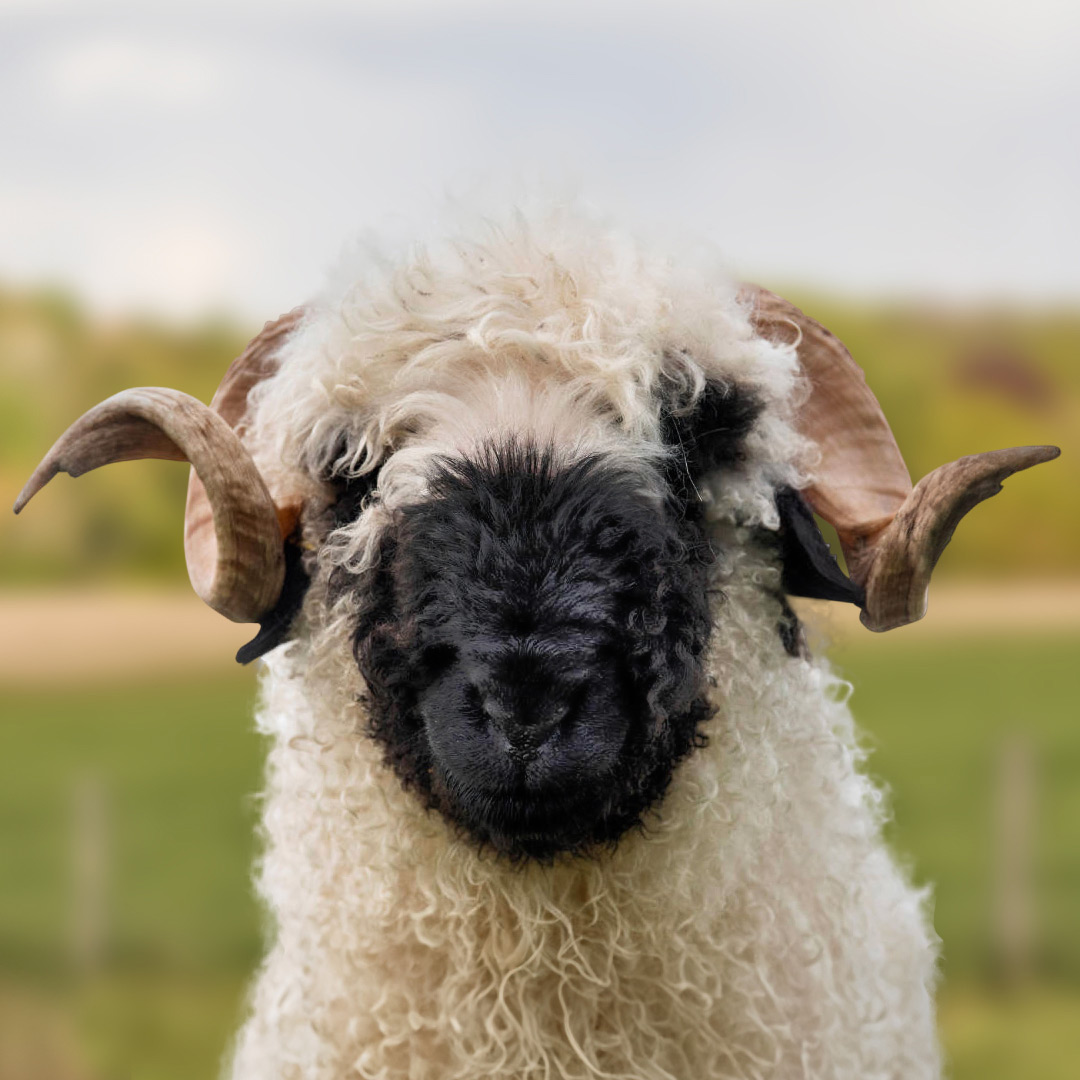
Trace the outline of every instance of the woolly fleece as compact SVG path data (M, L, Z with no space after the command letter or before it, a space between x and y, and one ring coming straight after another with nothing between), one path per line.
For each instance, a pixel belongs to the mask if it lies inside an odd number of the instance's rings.
M866 777L843 685L822 661L788 656L779 639L779 567L756 537L778 524L772 495L777 483L804 485L815 459L790 422L804 395L793 350L756 339L729 283L707 271L686 272L572 216L489 228L484 241L416 252L394 265L373 257L315 303L282 354L282 371L255 390L244 436L272 490L306 496L305 533L314 580L291 643L268 655L258 725L271 740L258 888L274 920L273 942L232 1060L237 1080L481 1080L698 1080L702 1078L932 1078L940 1072L932 1004L936 951L924 894L910 885L882 841L883 797ZM742 465L700 486L723 556L716 564L708 743L679 765L665 800L614 851L522 868L481 853L403 789L364 730L362 682L350 649L349 597L329 608L325 584L335 566L363 569L393 508L424 495L425 466L436 454L462 454L499 431L528 431L572 457L597 450L631 463L660 459L660 402L691 404L709 378L751 387L765 404ZM355 475L381 465L378 487L356 521L327 536L331 474Z

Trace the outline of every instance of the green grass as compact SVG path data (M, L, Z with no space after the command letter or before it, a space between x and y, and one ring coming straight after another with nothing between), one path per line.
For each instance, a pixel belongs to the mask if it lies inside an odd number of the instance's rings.
M251 723L253 684L251 673L238 671L233 677L106 690L5 693L0 735L0 961L5 968L30 971L61 970L67 961L72 933L73 841L77 789L89 781L103 791L107 838L107 954L125 966L185 970L246 970L260 954L258 915L248 886L254 850L255 795L260 785L262 748Z
M944 941L945 973L967 979L988 977L994 968L993 918L996 780L1003 743L1019 735L1030 747L1035 766L1036 790L1034 853L1038 967L1044 973L1080 982L1080 767L1080 635L908 644L901 632L880 637L868 635L833 656L842 672L856 685L851 704L871 747L870 771L889 785L893 815L889 834L901 856L913 863L915 879L935 883L935 924Z
M0 721L0 1080L107 1080L124 1077L171 1080L211 1076L241 1013L244 983L260 952L260 917L249 886L263 745L251 729L252 677L239 671L232 675L118 689L5 693ZM900 634L866 638L836 654L837 663L858 687L851 702L873 750L869 769L891 787L894 814L889 834L920 880L935 882L936 926L944 939L946 983L942 995L942 1022L955 1080L1065 1080L1080 1056L1080 726L1077 709L1079 636L913 643ZM994 762L1003 738L1016 731L1031 739L1038 770L1036 873L1038 928L1036 980L1009 995L994 988L992 917ZM105 961L95 973L79 975L71 966L73 791L89 775L104 789L108 827L108 920ZM66 1066L33 1053L61 1053L78 1064ZM7 1063L23 1042L22 1070Z
M1080 1053L1080 989L1057 986L1052 988L1034 986L1006 994L984 986L965 984L946 987L939 1002L939 1018L946 1052L947 1074L954 1080L1075 1080Z
M218 1075L222 1059L243 1016L245 979L238 974L218 973L195 975L165 971L143 972L104 972L87 980L46 985L0 982L0 1080L204 1080Z

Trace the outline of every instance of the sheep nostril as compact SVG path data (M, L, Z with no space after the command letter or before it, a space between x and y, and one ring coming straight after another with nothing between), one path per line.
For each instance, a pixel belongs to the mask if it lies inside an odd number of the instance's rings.
M513 720L513 713L498 701L494 695L490 694L480 695L480 708L485 719L498 728L502 729Z

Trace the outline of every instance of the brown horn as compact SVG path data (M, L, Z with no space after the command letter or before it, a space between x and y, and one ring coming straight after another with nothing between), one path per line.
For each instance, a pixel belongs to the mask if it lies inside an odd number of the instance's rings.
M1051 446L1031 446L1006 449L968 456L942 466L922 479L875 543L865 580L866 605L860 619L872 630L883 631L916 621L926 613L926 599L931 573L961 518L978 504L999 492L1005 479L1017 472L1060 456L1059 448Z
M151 458L190 461L214 509L204 528L194 530L185 546L189 575L196 593L212 608L236 622L256 621L275 605L285 579L282 537L273 501L252 460L228 422L197 400L177 390L150 387L127 390L105 400L78 419L56 442L26 484L15 503L16 514L59 471L75 476L117 461Z
M761 336L794 344L812 391L797 420L800 431L817 444L822 456L805 496L813 510L836 528L851 579L866 591L862 620L867 627L878 632L919 620L924 615L930 574L961 518L978 503L1000 491L1002 481L1015 472L1059 456L1058 447L1023 447L970 456L936 469L912 489L910 477L888 423L860 368L838 338L787 300L758 286L744 285L739 294Z
M248 394L256 384L276 373L280 366L278 351L306 314L306 307L300 306L275 320L266 323L260 332L230 365L211 401L210 407L220 414L234 430L243 422L247 406Z
M210 408L224 419L231 429L238 429L244 421L250 390L261 381L275 373L280 365L278 350L303 317L304 309L299 307L266 325L229 367L211 401ZM206 544L205 536L214 532L212 504L197 469L193 467L190 473L185 512L185 550L190 564L192 557L199 558L199 552ZM302 500L275 493L274 502L281 537L288 538L296 527L302 508Z

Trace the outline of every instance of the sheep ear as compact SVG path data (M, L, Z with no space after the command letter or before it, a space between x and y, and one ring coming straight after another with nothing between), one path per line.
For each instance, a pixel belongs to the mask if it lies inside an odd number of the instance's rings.
M286 542L284 549L285 563L284 581L280 595L273 609L260 618L260 629L254 638L239 649L235 658L238 663L245 665L257 659L289 638L293 623L301 607L311 581L310 576L303 564L301 549L297 543Z
M844 575L816 523L808 505L794 488L784 486L778 489L775 497L780 519L779 538L782 562L782 586L786 594L816 599L847 602L863 608L865 600L864 590Z

